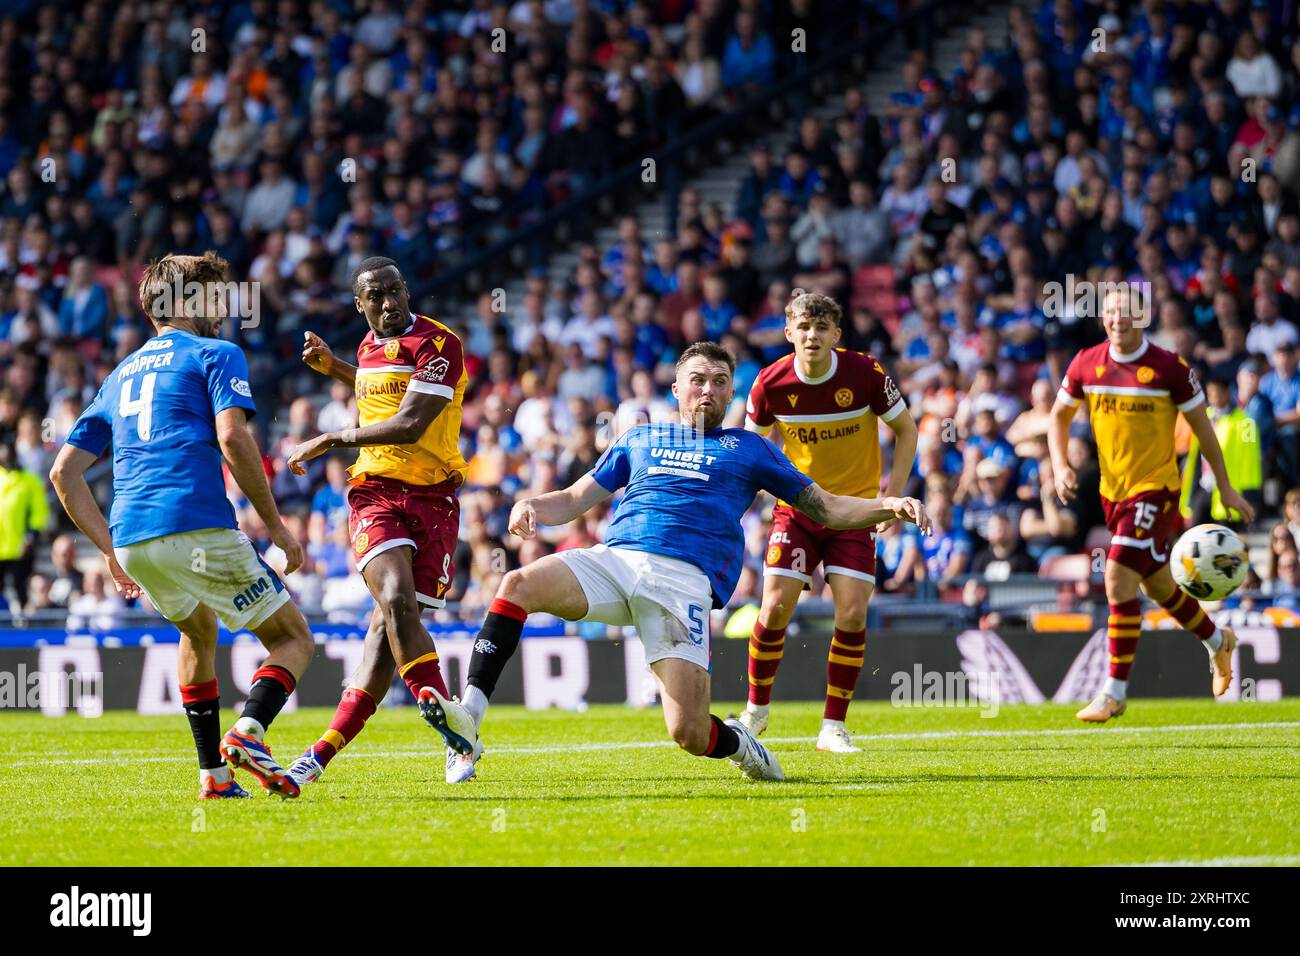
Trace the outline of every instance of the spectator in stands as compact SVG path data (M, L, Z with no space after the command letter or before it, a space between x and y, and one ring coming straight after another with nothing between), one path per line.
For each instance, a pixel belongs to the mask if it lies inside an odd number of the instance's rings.
M29 583L29 595L27 603L22 609L25 615L41 615L60 612L60 608L53 604L50 598L50 580L44 574L36 573L31 576Z
M36 536L47 528L49 520L49 510L45 484L41 477L24 470L18 464L13 444L7 440L0 440L0 595L7 586L12 587L18 607L26 606L28 596L28 583L33 570L36 553Z
M1027 553L1012 521L1005 513L998 512L989 517L985 533L987 544L975 554L971 569L973 573L991 581L1006 581L1011 574L1031 574L1037 571L1037 562Z
M1254 506L1262 504L1262 454L1259 430L1255 422L1232 402L1230 379L1213 376L1206 384L1207 413L1217 435L1230 480ZM1193 436L1184 467L1180 507L1184 518L1190 519L1190 527L1210 521L1230 524L1239 523L1239 516L1231 516L1221 502L1217 486L1199 449L1199 444Z
M729 92L739 92L748 87L759 87L770 84L774 78L775 51L771 38L759 31L753 14L743 10L735 17L735 32L727 40L722 62L722 84Z
M958 577L968 572L972 554L971 536L958 524L954 524L954 511L952 503L946 492L936 490L926 494L926 509L932 520L933 533L923 539L922 545L925 558L926 576L940 588L950 587Z
M1084 525L1077 504L1061 504L1055 492L1050 455L1042 454L1037 463L1037 497L1027 503L1020 520L1019 533L1030 556L1040 564L1050 557L1081 550L1088 529Z
M1295 544L1300 549L1300 488L1292 488L1285 493L1284 500L1284 527L1291 532Z
M1270 400L1276 430L1275 435L1278 472L1292 477L1300 473L1300 371L1295 342L1283 341L1273 350L1273 369L1262 377L1259 384L1260 393Z
M98 341L103 341L106 337L108 313L108 300L106 292L94 279L92 262L88 257L80 256L72 260L68 280L58 312L58 323L61 334L68 337Z
M329 456L325 464L325 483L313 495L311 503L311 515L323 515L327 529L331 531L341 522L347 523L347 505L346 501L347 483L347 466L340 456Z
M892 522L886 530L877 536L878 580L880 589L892 593L907 593L912 591L916 581L924 576L924 559L919 537L913 527L900 522Z
M326 475L326 461L322 456L304 464L304 475L296 475L285 465L289 453L294 447L318 434L315 430L316 413L309 399L302 397L293 401L289 408L289 430L276 447L272 456L274 471L272 489L283 511L310 509L313 491Z
M86 630L109 631L118 625L120 615L124 608L124 602L115 589L105 590L105 574L102 565L98 562L85 573L82 592L71 600L68 607L67 630L76 632Z
M985 458L976 464L973 471L975 477L974 488L963 504L963 528L979 546L988 542L988 521L996 514L1007 516L1018 525L1023 506L1013 500L1010 491L1012 473L1009 467L997 458Z
M1276 575L1264 584L1264 591L1270 598L1271 606L1294 609L1300 609L1300 553L1294 550L1283 551L1277 559Z
M831 219L831 231L849 266L854 269L869 263L880 263L888 261L890 232L888 216L876 201L872 188L865 180L857 179L849 184L849 206L833 213Z
M80 594L83 589L83 575L77 567L75 541L71 534L61 534L56 536L51 546L51 559L53 567L53 575L49 582L49 601L56 607L66 608L74 597Z

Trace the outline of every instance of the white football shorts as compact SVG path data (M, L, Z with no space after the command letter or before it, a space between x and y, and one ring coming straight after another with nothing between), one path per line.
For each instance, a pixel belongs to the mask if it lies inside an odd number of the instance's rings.
M163 616L174 623L188 618L201 603L213 610L230 631L253 630L290 600L289 592L277 574L260 558L248 537L241 530L213 528L159 537L114 549L118 561Z
M689 661L708 671L710 667L709 615L712 605L711 587L707 576L696 566L674 558L633 550L597 545L591 548L561 551L556 554L576 575L588 601L588 613L581 621L603 623L614 626L634 626L643 645L647 664L671 657Z

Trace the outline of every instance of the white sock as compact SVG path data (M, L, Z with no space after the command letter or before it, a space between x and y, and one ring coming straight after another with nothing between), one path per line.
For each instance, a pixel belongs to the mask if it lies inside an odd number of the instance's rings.
M746 704L746 711L754 714L758 716L766 718L769 713L770 705L761 705L750 702Z
M232 777L232 773L231 769L227 764L220 767L212 769L200 769L200 786L202 786L204 780L210 777L218 784L224 784L230 781Z
M1126 700L1127 680L1122 680L1112 677L1108 677L1102 688L1103 692L1118 701Z
M1206 639L1202 642L1206 647L1207 651L1212 658L1222 646L1223 642L1223 633L1217 626L1210 638Z
M260 741L264 740L265 728L256 720L247 716L239 718L235 726L235 730L240 733Z
M489 699L480 688L474 685L468 685L461 702L474 719L476 728L481 725L483 717L489 705Z
M823 719L821 729L823 732L829 730L837 729L847 731L846 725L844 721L840 721L828 719Z

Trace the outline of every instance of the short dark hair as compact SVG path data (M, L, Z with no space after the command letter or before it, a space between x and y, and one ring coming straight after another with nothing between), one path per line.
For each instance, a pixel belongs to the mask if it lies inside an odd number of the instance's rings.
M400 276L400 269L394 260L388 257L377 256L364 259L353 270L351 276L351 286L354 294L359 294L359 281L362 275L370 272L375 271L391 266L398 269Z
M687 362L694 358L703 358L707 361L726 365L730 373L734 375L735 365L735 359L729 351L717 343L706 341L695 343L687 347L681 354L676 363L676 369L680 370Z
M174 316L185 315L172 295L178 284L182 289L191 282L205 284L230 282L230 268L228 262L211 249L199 256L170 254L146 265L137 287L140 305L156 326L167 325Z
M791 299L785 310L786 321L795 321L797 316L804 315L812 319L826 318L835 326L840 326L843 318L843 311L833 298L820 293L804 292L797 290L800 294Z

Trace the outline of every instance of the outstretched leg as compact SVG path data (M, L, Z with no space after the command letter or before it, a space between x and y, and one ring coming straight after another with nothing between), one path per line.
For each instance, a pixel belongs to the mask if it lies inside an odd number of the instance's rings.
M288 773L300 785L317 781L335 755L359 735L366 722L386 695L395 671L395 664L389 644L382 614L376 609L372 614L364 643L362 660L345 691L328 728L312 746L288 768Z
M531 613L549 613L569 621L580 620L588 614L588 601L579 580L563 559L551 554L521 569L510 571L504 576L474 645L469 666L464 704L473 717L476 725L480 727L491 696L507 663L517 650L527 616Z
M1218 628L1199 603L1177 587L1166 563L1142 581L1142 589L1186 629L1196 635L1206 649L1211 661L1212 691L1215 696L1222 696L1230 687L1232 679L1232 655L1237 643L1236 634L1229 628Z
M772 688L783 655L786 630L804 585L802 578L795 578L769 572L764 575L762 602L757 620L749 641L748 682L748 702L739 719L756 737L767 729Z
M728 758L737 764L745 775L753 779L782 780L783 774L779 762L749 731L738 718L724 721L709 712L711 681L708 671L692 661L676 658L661 658L650 665L659 685L665 724L672 739L689 754L717 759Z
M264 740L267 728L283 708L314 653L314 644L310 630L300 610L291 601L286 601L272 614L252 629L270 653L264 663L255 673L243 713L232 729L222 737L221 750L228 763L253 774L266 789L283 797L298 797L299 786L276 761Z

